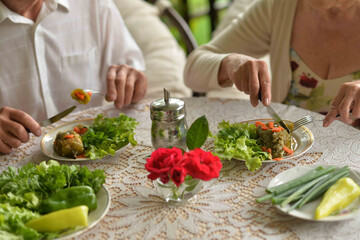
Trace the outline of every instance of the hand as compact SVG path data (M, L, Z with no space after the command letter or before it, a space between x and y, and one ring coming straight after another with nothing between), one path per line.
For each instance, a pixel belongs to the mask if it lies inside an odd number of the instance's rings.
M349 124L353 124L354 119L360 118L360 81L356 81L354 82L348 82L343 84L340 89L338 93L332 102L330 111L324 119L323 126L325 127L329 126L340 114L340 120L345 123Z
M127 65L113 65L108 69L107 78L107 90L106 101L114 101L115 108L121 108L130 104L139 102L145 95L147 87L147 81L146 76L142 72L135 69Z
M0 109L0 153L7 154L11 152L13 148L17 148L22 144L20 143L25 143L29 141L29 135L25 128L30 130L34 135L39 136L41 135L41 129L39 124L29 115L25 112L8 107L4 107Z
M261 88L261 95L262 101L265 106L269 105L271 101L271 81L266 62L261 60L255 59L248 56L237 54L232 54L223 59L220 66L218 75L218 79L220 86L228 86L234 83L237 88L245 93L250 95L250 101L253 107L257 107L258 103L259 92Z

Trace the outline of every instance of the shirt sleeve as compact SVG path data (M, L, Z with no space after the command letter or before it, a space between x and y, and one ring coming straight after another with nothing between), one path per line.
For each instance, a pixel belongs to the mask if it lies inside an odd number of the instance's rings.
M100 40L102 44L102 59L103 73L105 70L105 77L108 68L112 65L119 65L126 64L131 66L141 71L145 70L145 66L143 54L132 37L127 28L115 4L110 0L101 0L99 8L99 26L101 35Z
M189 56L187 63L185 67L184 76L185 84L194 91L205 92L212 90L217 90L221 88L217 81L218 71L222 60L230 54L237 53L251 56L257 58L262 57L268 53L270 48L271 30L271 12L272 0L260 0L253 5L242 15L240 15L223 31L207 44L200 47Z

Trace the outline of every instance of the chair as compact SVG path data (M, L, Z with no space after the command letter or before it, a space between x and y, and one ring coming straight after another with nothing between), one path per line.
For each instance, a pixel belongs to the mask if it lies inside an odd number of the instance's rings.
M145 73L148 79L148 90L145 99L154 99L163 97L163 88L165 88L175 97L187 97L193 94L184 84L183 77L183 71L186 60L186 56L183 49L179 45L167 26L161 21L160 16L166 16L174 26L178 29L185 43L187 53L189 53L197 47L196 41L187 25L176 11L172 8L170 3L166 0L159 0L151 4L142 0L114 0L123 18L128 29L142 51L145 59L146 69ZM192 95L197 95L197 92Z
M188 25L180 14L172 7L171 3L167 0L149 0L150 3L155 4L159 11L159 16L162 17L169 19L171 25L175 27L178 31L180 33L181 39L185 44L187 54L191 53L196 47L197 49L197 42L193 34Z
M194 49L196 49L198 45L194 36L191 30L188 25L180 14L172 7L171 3L167 0L152 0L151 2L157 6L160 12L159 16L162 17L167 17L170 21L173 26L178 30L181 36L181 37L185 44L187 52L187 55L191 53ZM192 91L192 96L197 97L206 96L206 93L196 92Z

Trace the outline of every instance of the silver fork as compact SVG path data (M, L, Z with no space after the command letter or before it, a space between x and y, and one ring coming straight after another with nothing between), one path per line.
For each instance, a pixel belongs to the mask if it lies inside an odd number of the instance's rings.
M101 92L90 89L85 89L82 91L87 92L91 92L93 94L99 94L105 96L105 94Z
M316 120L318 120L323 121L320 119L316 119L313 117L309 115L307 115L302 118L294 122L293 129L291 132L292 132L303 126Z

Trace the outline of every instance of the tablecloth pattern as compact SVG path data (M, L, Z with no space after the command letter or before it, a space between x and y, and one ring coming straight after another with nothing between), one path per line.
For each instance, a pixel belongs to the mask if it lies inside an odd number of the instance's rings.
M151 146L150 133L151 124L148 101L120 110L107 106L90 109L72 114L50 127L43 129L44 134L57 126L75 120L94 117L100 113L113 118L121 112L137 119L140 123L136 130L137 146L130 146L113 156L108 156L100 160L81 162L76 164L87 166L91 169L104 169L107 175L106 186L111 196L111 204L109 212L96 226L73 239L213 239L360 239L360 218L341 222L324 223L300 220L284 214L268 202L260 203L255 202L256 197L263 195L270 180L279 173L297 165L320 164L347 165L359 171L360 151L360 131L352 127L337 121L327 128L323 128L320 121L307 125L314 135L314 144L308 152L294 160L263 164L262 168L254 172L249 172L242 161L224 161L221 177L211 183L207 183L195 199L179 204L167 203L157 194L155 186L147 177L148 172L143 167L153 150ZM212 132L216 132L218 123L225 119L234 122L255 119L268 118L265 108L261 106L254 108L245 100L197 98L184 99L187 112L187 120L189 125L198 117L206 115ZM4 171L9 165L18 167L30 162L37 163L48 159L40 150L40 139L32 136L30 141L8 155L0 155L0 169ZM323 116L318 114L291 106L273 103L271 104L284 119L295 121L308 113L318 118Z

